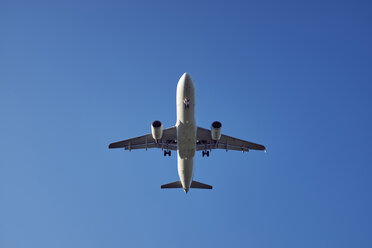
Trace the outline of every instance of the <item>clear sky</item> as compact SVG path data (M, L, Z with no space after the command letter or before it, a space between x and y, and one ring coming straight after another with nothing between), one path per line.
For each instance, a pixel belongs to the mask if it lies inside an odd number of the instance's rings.
M371 156L372 96L372 5L370 1L97 1L32 1L0 0L0 247L8 248L29 247L45 248L88 247L272 247L372 247L372 160ZM166 128L176 123L175 93L178 79L186 71L194 78L197 92L197 125L208 128L216 119L223 123L223 133L265 145L268 153L254 151L244 154L237 152L213 151L208 159L196 153L194 179L215 186L212 191L191 189L187 196L182 190L161 190L159 185L178 180L175 154L170 157L163 157L161 150L139 151L108 150L109 143L150 132L150 123L158 118Z

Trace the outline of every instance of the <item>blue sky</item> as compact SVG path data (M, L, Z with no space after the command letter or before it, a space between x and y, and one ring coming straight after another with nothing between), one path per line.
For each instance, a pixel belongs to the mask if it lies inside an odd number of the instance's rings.
M370 149L372 120L371 115L372 71L371 3L366 1L14 1L2 0L0 4L0 177L0 247L188 247L192 246L235 247L372 247L371 153ZM164 158L160 150L138 151L107 150L108 143L150 132L150 123L158 118L166 128L176 123L175 93L177 81L184 72L190 73L195 81L197 93L197 123L206 128L215 120L223 122L223 133L266 145L268 153L253 152L248 153L213 151L209 158L202 158L199 152L195 159L195 179L214 186L213 191L191 190L187 196L182 190L160 190L160 185L177 180L176 156Z

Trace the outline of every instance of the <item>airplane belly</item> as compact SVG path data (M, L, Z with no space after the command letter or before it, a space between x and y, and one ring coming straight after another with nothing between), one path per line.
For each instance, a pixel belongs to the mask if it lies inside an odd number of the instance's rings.
M188 74L184 74L181 78L177 86L177 125L176 123L177 131L177 140L178 162L178 172L181 183L186 192L190 188L193 176L194 163L193 159L195 154L196 146L196 136L195 111L195 89L191 78Z
M177 128L177 140L178 152L179 156L183 159L190 159L194 157L196 148L196 126L191 124L180 124Z
M194 167L193 162L193 158L191 159L186 159L180 158L178 155L178 172L180 180L184 189L189 189L193 178L193 169Z
M187 191L191 184L193 176L194 162L194 158L196 147L196 127L194 123L186 124L181 123L177 127L177 133L178 137L177 141L178 149L178 171L179 177L184 189Z

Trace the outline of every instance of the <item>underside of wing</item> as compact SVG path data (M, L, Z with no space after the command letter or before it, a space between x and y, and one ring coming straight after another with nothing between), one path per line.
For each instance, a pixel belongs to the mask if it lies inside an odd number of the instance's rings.
M211 131L207 129L198 127L197 130L197 143L196 150L208 150L217 149L234 150L238 151L261 150L266 150L265 146L251 142L232 137L222 134L220 139L218 141L212 140L211 133Z
M170 150L177 150L177 140L176 127L169 127L171 128L164 129L162 138L156 142L153 138L152 134L148 134L141 136L125 140L112 143L109 146L110 150L112 148L123 148L126 150L140 149L159 148Z

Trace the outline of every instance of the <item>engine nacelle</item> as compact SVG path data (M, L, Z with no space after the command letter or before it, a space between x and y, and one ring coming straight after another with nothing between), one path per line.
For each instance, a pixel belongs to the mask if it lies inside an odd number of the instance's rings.
M211 136L212 140L218 141L221 137L221 132L222 124L218 121L216 121L212 123L211 128Z
M157 120L153 122L151 126L152 133L152 137L157 141L161 139L163 134L163 127L161 122Z

